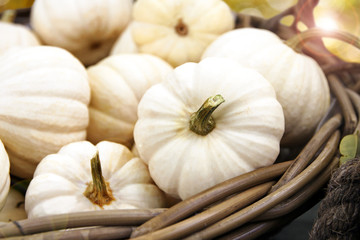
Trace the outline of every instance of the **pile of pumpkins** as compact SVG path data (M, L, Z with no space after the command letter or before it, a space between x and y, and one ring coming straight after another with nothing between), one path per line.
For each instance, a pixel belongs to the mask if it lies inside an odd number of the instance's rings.
M279 155L280 148L302 146L311 136L330 105L330 93L324 73L314 60L291 49L275 34L266 30L248 28L234 29L234 14L223 0L155 0L61 1L35 0L31 10L29 26L0 22L0 140L0 208L4 206L9 191L10 175L31 180L25 196L25 209L28 218L67 212L106 209L167 207L174 199L179 201L190 197L225 180L263 166L273 164Z

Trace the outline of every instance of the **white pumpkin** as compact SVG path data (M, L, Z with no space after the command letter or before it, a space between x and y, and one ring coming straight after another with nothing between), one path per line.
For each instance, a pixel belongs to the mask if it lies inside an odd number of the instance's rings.
M0 56L0 137L6 147L11 163L11 173L22 178L31 178L38 162L48 154L56 152L64 145L68 143L85 139L89 119L88 106L90 99L90 89L86 69L75 57L65 50L60 48L47 46L34 46L36 47L16 48L9 50Z
M202 58L213 57L225 57L233 59L245 66L253 68L260 72L273 86L276 92L277 97L283 108L285 117L285 133L282 141L282 145L287 146L298 146L306 142L312 136L317 125L328 109L330 104L330 92L327 80L322 70L315 60L305 55L296 52L285 44L278 36L267 30L251 28L242 28L227 32L214 41L205 51Z
M230 8L222 0L184 0L180 1L166 0L138 0L134 3L133 12L133 17L130 29L133 41L136 45L138 49L131 47L133 51L152 54L159 56L175 67L186 62L195 62L199 61L203 52L207 46L221 34L234 28L234 18ZM127 47L121 47L116 45L122 43L128 46L131 41L128 34L125 34L127 41L119 41L114 45L114 49L127 49Z
M0 210L4 207L9 190L10 186L10 164L8 156L3 144L1 140L0 141L0 167L1 165L0 174Z
M33 5L30 18L31 25L40 38L45 44L57 46L64 48L70 51L86 65L90 65L109 55L111 48L115 41L130 21L133 2L132 0L112 0L106 1L100 0L82 1L64 0L60 1L56 0L36 0Z
M144 92L153 85L163 80L165 75L172 70L172 67L161 58L147 54L120 54L108 57L97 64L88 68L88 72L91 89L91 100L89 109L90 115L90 120L87 135L88 140L95 144L100 141L105 140L109 140L124 144L130 148L133 142L133 130L137 117L137 106Z
M38 166L30 183L25 196L25 209L29 218L64 213L109 209L157 208L164 207L166 203L164 193L160 191L156 185L154 185L147 168L143 161L133 156L129 149L123 145L106 141L102 141L95 146L86 140L69 144L65 146L56 154L49 155L42 160ZM100 191L100 186L103 191Z
M36 35L29 28L24 25L18 24L13 23L3 22L0 21L0 33L1 37L0 46L0 54L1 54L7 50L12 47L16 47L21 46L19 47L30 46L36 46L40 45L40 43Z
M145 93L138 106L138 120L135 126L134 133L136 147L140 156L149 166L150 173L156 184L165 192L174 197L185 199L197 193L225 180L263 166L270 165L275 161L279 153L280 140L284 131L284 118L281 106L276 99L275 92L270 83L254 70L243 67L235 61L219 58L209 58L197 63L186 63L176 68L167 80L152 87ZM208 107L200 110L203 103L211 96L216 96L205 102ZM218 106L224 98L225 102Z
M133 39L131 30L132 24L131 22L124 31L123 31L114 44L110 53L110 55L114 55L128 53L139 53L138 48L136 44Z

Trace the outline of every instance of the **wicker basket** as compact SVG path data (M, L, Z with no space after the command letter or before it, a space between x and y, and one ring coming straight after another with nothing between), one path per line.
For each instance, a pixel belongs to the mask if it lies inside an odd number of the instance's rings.
M319 63L327 76L333 99L330 109L319 125L316 132L306 145L299 149L283 149L278 160L274 165L258 169L226 181L188 199L180 202L167 209L111 210L66 214L14 221L0 225L0 238L15 239L124 239L132 238L139 239L254 239L273 234L319 202L325 195L324 190L333 171L338 168L340 155L338 149L341 138L346 135L360 131L360 94L360 68L358 64L344 62L328 52L317 38L307 44L308 49L314 48L325 53L320 56L313 56ZM288 27L280 24L280 19L288 14L297 15L300 9L306 8L312 14L313 6L308 6L307 1L299 1L296 5L271 19L267 20L241 14L237 14L237 27L252 27L268 29L287 39L295 34L298 30L293 26ZM298 19L303 22L310 28L315 26L311 14ZM313 51L304 52L311 56Z

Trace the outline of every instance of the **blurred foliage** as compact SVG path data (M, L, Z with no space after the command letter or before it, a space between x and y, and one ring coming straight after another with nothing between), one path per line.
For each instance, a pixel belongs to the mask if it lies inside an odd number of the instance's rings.
M343 164L352 159L359 157L360 153L360 147L359 140L360 140L358 135L357 134L353 134L351 135L347 135L343 137L340 143L339 150L342 156L340 158L340 164Z
M316 23L320 23L325 18L330 19L336 23L337 29L348 32L356 36L360 37L360 0L320 0L318 5L314 8L314 15ZM297 3L297 0L222 0L225 2L231 7L233 11L258 16L267 19L281 12ZM346 61L353 62L360 62L360 50L346 43L341 42L337 40L328 39L324 39L324 44L329 50L329 51ZM293 19L293 18L286 18L282 23L289 25Z
M265 18L269 18L275 15L289 7L293 5L298 1L296 0L224 0L231 8L233 11L238 12L247 13L252 14L250 13L255 13L254 15L260 16Z
M320 20L322 18L330 18L334 20L337 24L337 28L344 31L348 32L359 37L360 37L360 0L320 0L319 5L315 9L314 14L316 19ZM347 61L354 62L360 62L360 50L348 44L335 40L325 39L324 43L328 48L332 52L336 55L343 59Z
M35 0L0 0L0 12L11 9L14 9L27 8L31 7L34 1Z

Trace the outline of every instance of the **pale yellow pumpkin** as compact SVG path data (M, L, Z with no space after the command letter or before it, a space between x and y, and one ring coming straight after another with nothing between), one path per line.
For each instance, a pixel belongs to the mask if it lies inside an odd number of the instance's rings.
M90 89L86 69L76 58L67 51L58 47L42 46L11 49L0 56L0 136L7 150L11 163L11 172L18 177L31 178L38 162L47 155L58 151L63 145L75 141L84 140L86 136L86 129L88 125L88 106L90 99Z
M19 47L30 46L36 46L40 45L40 43L36 35L29 28L24 25L6 22L1 22L0 20L0 33L1 37L0 46L0 54L1 54L7 50L12 47L16 47L21 46Z
M115 41L130 21L133 2L132 0L110 0L106 1L100 0L82 1L64 0L60 1L56 0L36 0L33 5L31 13L31 25L40 38L45 44L57 46L64 48L70 51L86 65L92 65L108 55Z
M166 200L164 194L153 182L151 178L147 167L140 158L134 157L130 150L123 145L106 141L102 141L95 146L87 141L81 141L68 144L61 149L58 153L49 155L42 160L35 171L34 176L27 190L25 198L25 209L29 218L64 213L109 209L159 208L166 206ZM95 194L98 190L98 183L105 189L104 194ZM97 165L99 159L101 166Z
M137 117L137 106L144 92L153 85L163 80L167 73L171 71L172 67L161 58L147 54L120 54L108 57L97 64L88 68L88 72L91 89L91 100L89 109L90 115L90 120L87 135L88 140L95 144L100 141L105 140L109 140L124 144L129 147L133 144L133 130Z
M131 36L124 34L125 40L118 40L114 47L113 53L136 51L156 55L162 58L168 62L173 66L177 66L187 62L195 62L199 61L203 52L207 46L221 34L234 28L234 18L230 8L221 0L184 0L180 1L166 0L137 0L134 4L132 21L130 26ZM119 46L116 44L125 44L125 46ZM133 46L132 42L134 42L137 48Z
M5 204L8 195L10 184L10 164L9 160L8 155L1 140L0 141L0 167L1 165L0 174L0 210L2 209Z

